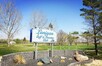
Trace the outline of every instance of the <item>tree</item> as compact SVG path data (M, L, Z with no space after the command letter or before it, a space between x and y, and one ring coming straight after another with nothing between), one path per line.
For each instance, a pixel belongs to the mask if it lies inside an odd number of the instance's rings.
M77 41L79 37L79 32L75 31L71 33L73 37L74 42L77 46L77 42L79 41Z
M24 45L26 42L26 37L24 37L23 39Z
M80 34L78 33L80 32L75 31L72 33L70 34L76 35Z
M50 30L53 30L53 26L51 22L48 27Z
M6 0L6 2L2 3L4 4L0 3L0 30L7 35L7 41L9 47L10 40L12 40L14 36L18 31L20 26L21 14L16 8L12 2Z
M99 35L101 29L99 27L99 23L98 18L99 20L99 14L102 10L101 8L100 10L101 6L102 8L100 0L83 0L83 5L87 7L85 8L80 9L83 13L82 12L81 16L85 17L86 23L88 24L90 31L89 29L90 33L94 34L93 35L93 39L94 41L96 56L98 52L97 44L97 40L98 41L96 36Z
M35 11L32 16L32 21L30 23L31 28L44 28L45 24L46 26L47 20L47 19L42 12L38 11Z
M22 42L22 40L21 40L17 38L18 39L13 40L18 44L21 44Z
M58 27L56 23L56 20L51 20L49 24L48 25L47 29L54 30L54 31L58 31Z
M99 18L98 19L99 25L98 30L100 30L100 33L99 31L100 35L99 35L101 39L102 37L102 11L101 12L99 14ZM102 1L101 0L101 5L102 6ZM102 7L101 7L100 7L101 11L102 9Z
M57 42L60 46L61 45L65 44L67 38L67 34L62 30L59 30L58 34L57 35Z
M87 45L89 45L89 41L90 42L92 38L92 34L89 33L89 31L85 31L84 34L83 32L81 36L85 38L87 43Z
M71 46L75 39L74 40L75 37L71 35L73 34L68 34L67 39L69 43L70 47Z

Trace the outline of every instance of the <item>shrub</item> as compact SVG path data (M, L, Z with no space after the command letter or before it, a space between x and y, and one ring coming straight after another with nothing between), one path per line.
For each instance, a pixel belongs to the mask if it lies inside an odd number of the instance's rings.
M14 58L14 63L21 64L26 64L26 61L22 55L15 55Z

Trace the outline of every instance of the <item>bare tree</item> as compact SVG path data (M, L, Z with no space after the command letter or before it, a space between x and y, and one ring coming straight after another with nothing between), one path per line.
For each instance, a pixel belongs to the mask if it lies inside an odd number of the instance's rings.
M10 40L12 40L14 36L18 31L20 26L21 14L15 7L13 3L10 1L5 0L5 2L1 3L0 4L0 30L7 35L7 39L8 45L9 47Z
M32 19L30 23L31 28L44 28L44 27L46 24L48 20L47 19L42 12L38 11L34 11L36 12L33 12Z
M57 35L57 43L60 45L62 45L66 43L67 41L67 35L63 30L59 30L59 31Z

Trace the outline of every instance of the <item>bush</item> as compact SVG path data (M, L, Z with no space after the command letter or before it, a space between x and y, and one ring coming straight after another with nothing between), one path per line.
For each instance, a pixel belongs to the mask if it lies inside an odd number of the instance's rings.
M25 39L15 39L14 42L15 40L16 44L25 44L29 43L29 41Z
M7 40L3 39L0 39L0 44L7 44Z
M14 62L18 64L26 64L26 62L25 58L21 55L15 55L14 58Z
M15 39L14 41L18 44L24 43L23 42L23 41L19 39Z

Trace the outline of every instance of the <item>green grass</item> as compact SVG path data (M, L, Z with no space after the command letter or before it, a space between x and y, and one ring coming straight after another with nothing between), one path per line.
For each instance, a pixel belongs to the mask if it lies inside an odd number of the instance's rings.
M78 44L80 45L76 45L68 46L69 45L61 46L54 46L54 49L61 50L67 50L65 49L74 50L83 50L90 49L94 49L94 45L90 45L88 46L84 44Z
M77 46L75 45L70 46L66 45L62 46L56 46L58 45L53 46L53 49L56 50L84 50L88 56L89 54L90 57L101 58L102 58L102 45L98 46L99 51L99 55L97 56L96 56L94 51L89 51L94 49L94 45L90 45L88 46L85 44L78 44ZM8 48L7 44L0 44L0 56L12 53L21 52L25 52L34 51L35 50L35 46L32 44L18 44L12 45L9 47ZM51 46L50 46L47 44L39 44L38 46L38 50L51 50Z
M29 44L26 45L20 44L11 45L9 48L6 44L2 44L1 46L0 44L0 55L3 55L11 53L19 52L23 52L27 51L25 52L29 51L33 51L34 49L33 45Z

